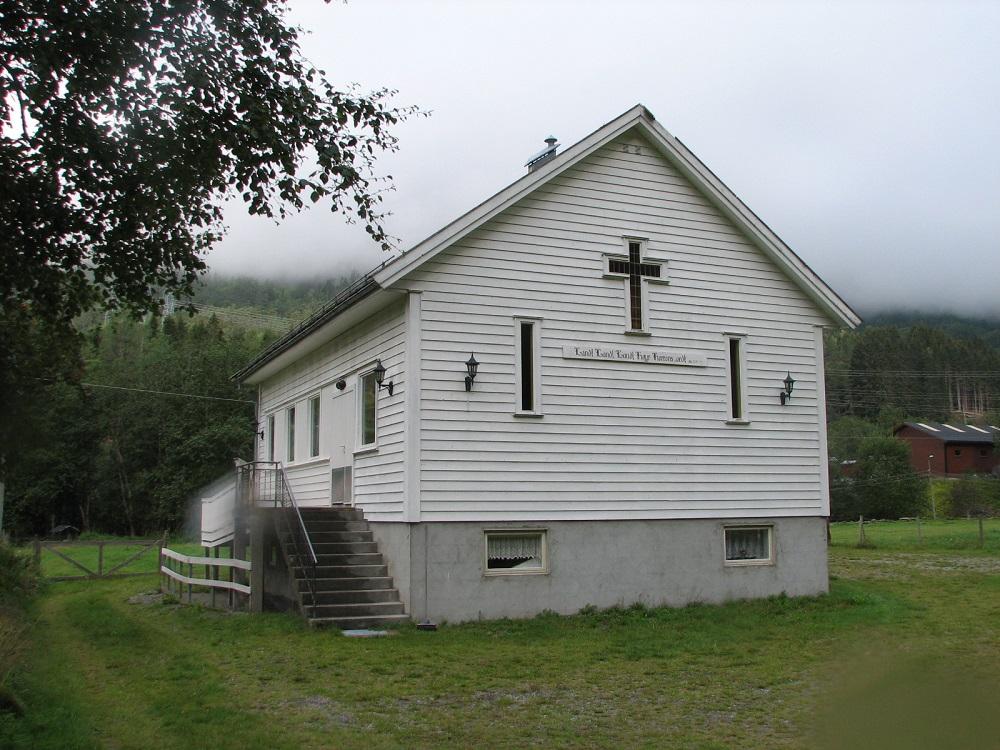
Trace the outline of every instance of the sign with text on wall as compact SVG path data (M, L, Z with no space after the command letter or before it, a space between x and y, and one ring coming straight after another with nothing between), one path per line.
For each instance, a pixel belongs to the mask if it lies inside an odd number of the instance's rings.
M563 345L563 358L623 362L701 367L707 367L707 359L705 354L658 349L621 347L613 345L581 344Z

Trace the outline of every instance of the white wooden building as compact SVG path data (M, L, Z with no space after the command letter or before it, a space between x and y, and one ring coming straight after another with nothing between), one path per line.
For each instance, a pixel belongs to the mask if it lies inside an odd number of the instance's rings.
M702 163L642 106L636 106L560 153L551 138L523 177L403 254L382 265L261 354L235 377L258 390L260 429L256 460L281 462L299 506L354 505L366 518L408 616L431 620L528 615L547 609L563 612L635 602L680 604L779 594L816 594L827 589L825 518L829 512L826 466L822 330L859 324L857 315ZM469 388L467 363L473 354L479 366ZM791 396L781 396L789 373L794 381ZM376 383L376 365L385 369L381 388Z

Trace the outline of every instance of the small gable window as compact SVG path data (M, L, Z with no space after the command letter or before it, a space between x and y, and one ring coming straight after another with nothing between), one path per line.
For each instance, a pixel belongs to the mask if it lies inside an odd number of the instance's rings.
M625 333L649 334L649 303L648 282L668 283L664 277L664 263L645 257L646 240L639 238L623 238L625 254L604 255L604 278L620 279L624 282L625 296Z

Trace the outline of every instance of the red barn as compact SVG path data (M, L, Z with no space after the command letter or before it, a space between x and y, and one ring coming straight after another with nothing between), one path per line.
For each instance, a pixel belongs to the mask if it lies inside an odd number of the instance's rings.
M1000 464L1000 455L994 449L994 437L1000 434L1000 427L988 425L981 426L967 425L957 426L945 423L927 422L906 422L894 430L895 437L909 443L911 464L915 470L941 476L962 474L967 472L990 473Z

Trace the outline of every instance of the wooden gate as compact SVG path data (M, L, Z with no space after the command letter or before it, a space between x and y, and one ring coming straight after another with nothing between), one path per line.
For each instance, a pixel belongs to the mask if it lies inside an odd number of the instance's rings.
M158 572L160 551L166 544L166 533L162 537L156 539L63 541L34 541L34 554L36 566L40 571L43 551L47 551L67 562L83 573L76 575L45 576L46 580L59 581L106 578L120 578L154 574ZM96 571L57 548L76 547L80 548L97 547ZM138 550L126 558L110 567L105 565L105 548L120 546L140 546ZM157 564L148 571L132 572L122 572L124 568L133 563L147 553L154 550Z

